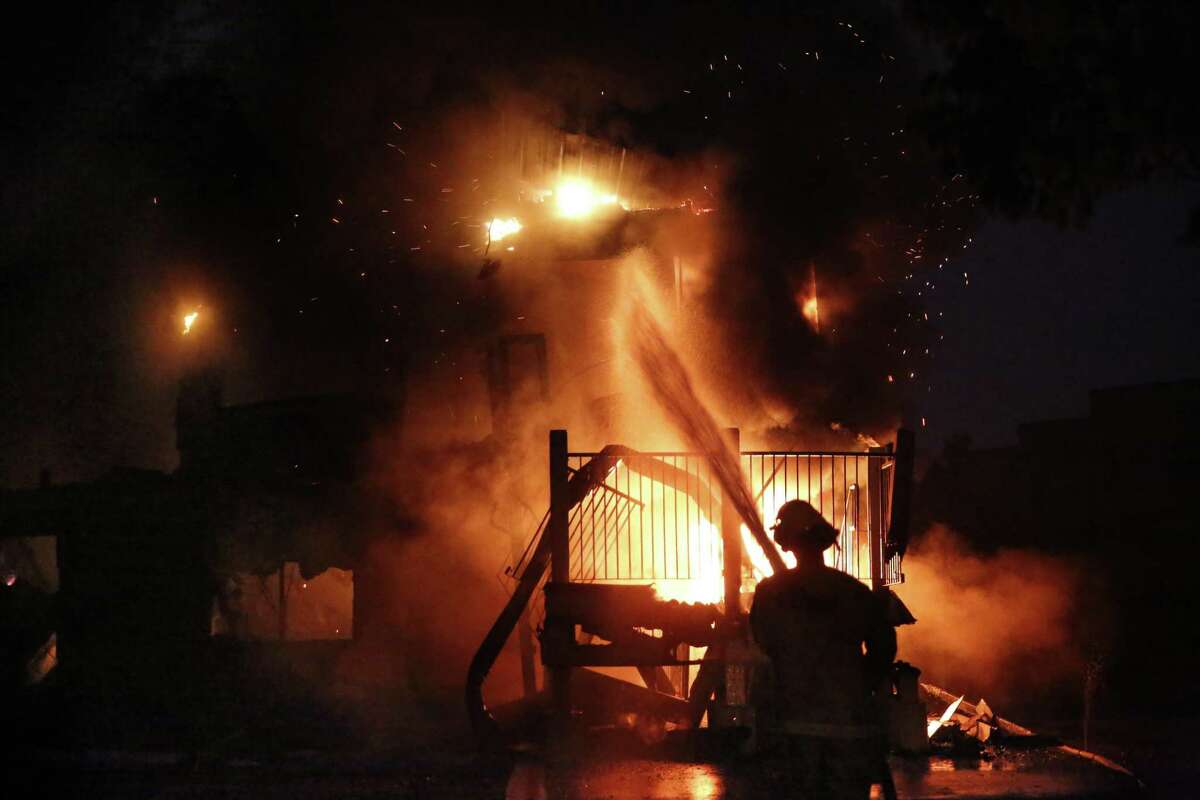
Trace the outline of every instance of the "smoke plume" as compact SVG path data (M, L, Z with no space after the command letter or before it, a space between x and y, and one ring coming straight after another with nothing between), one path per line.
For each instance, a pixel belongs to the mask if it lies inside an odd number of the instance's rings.
M606 143L637 208L660 205L684 221L665 250L681 255L679 302L693 387L674 352L642 347L639 354L664 409L691 448L723 453L715 417L747 427L785 426L784 446L813 445L833 421L872 431L894 423L908 395L926 389L919 379L935 338L924 281L961 242L974 200L962 184L942 178L905 127L916 71L888 10L843 2L770 14L735 4L711 4L684 20L675 6L648 4L637 24L605 7L540 9L538 25L500 6L469 13L372 3L334 15L286 13L264 3L250 24L236 5L173 31L180 41L212 43L175 65L170 41L140 41L137 63L116 51L93 117L64 119L60 146L88 130L90 180L66 157L33 186L52 198L62 180L85 191L80 205L58 201L29 243L72 238L17 298L45 296L44 276L55 276L69 324L54 338L36 326L20 331L16 362L61 364L69 379L27 396L22 408L50 407L41 397L78 395L71 387L136 385L137 404L119 403L130 423L104 436L130 442L133 420L157 419L155 445L127 453L130 462L169 463L175 376L188 360L174 328L177 306L203 304L208 325L188 337L228 351L229 402L388 386L406 397L400 435L380 435L373 473L401 519L385 519L364 568L382 571L391 592L357 603L375 613L342 676L369 708L383 707L377 687L400 680L392 706L426 710L430 719L456 713L466 661L505 596L500 569L532 535L546 503L545 430L570 420L572 441L603 445L610 431L579 423L604 371L619 379L624 365L577 362L613 312L562 264L522 242L498 258L484 227L547 187L520 182L535 156L560 174L571 167L569 139ZM489 394L482 352L501 335L539 333L549 338L551 398L505 418L488 416ZM113 460L112 446L72 424L27 412L21 429L71 430L94 467ZM113 320L136 331L154 328L152 344L113 348ZM665 438L646 420L627 444L647 449ZM735 462L721 478L730 496L745 494ZM642 413L648 398L629 387L624 402ZM703 241L684 225L698 220L712 228ZM803 313L810 299L821 308L819 327ZM103 285L100 303L76 286ZM88 282L61 265L87 265ZM110 419L89 401L87 419ZM13 464L31 459L9 447ZM498 675L500 698L512 682ZM164 28L152 15L143 30Z
M937 524L914 544L904 562L906 582L896 590L919 622L899 629L900 657L923 670L923 679L970 698L984 697L1003 715L1046 715L1074 707L1082 690L1084 657L1093 645L1098 614L1094 599L1084 600L1085 579L1080 569L1065 560L1028 550L1002 550L990 555L972 551L957 534Z

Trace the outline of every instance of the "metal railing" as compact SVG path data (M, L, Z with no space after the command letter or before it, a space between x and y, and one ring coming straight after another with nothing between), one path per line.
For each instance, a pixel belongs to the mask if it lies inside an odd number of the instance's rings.
M721 539L715 521L721 509L720 491L712 477L707 459L688 453L656 453L630 456L620 459L602 482L580 503L571 519L571 580L589 581L696 580L720 571ZM570 454L568 467L574 471L591 458L592 454Z
M886 452L812 452L756 451L742 453L742 464L756 498L758 511L769 527L782 503L795 499L807 501L839 531L837 546L826 553L831 566L869 583L877 580L885 585L899 580L898 566L889 572L885 565L884 548L890 524L890 502L895 463L891 454Z
M747 593L770 568L757 544L725 504L710 461L702 454L679 452L639 452L611 444L599 453L568 452L565 430L550 432L551 504L524 553L505 572L516 580L515 591L473 659L468 677L468 707L478 725L489 719L480 689L506 640L521 621L535 631L546 624L543 586L549 581L654 583L660 598L717 604ZM874 587L903 582L900 561L907 534L908 491L911 483L912 435L901 429L896 450L875 448L868 452L750 451L739 454L761 520L769 527L782 503L797 498L811 503L839 532L840 548L827 552L828 563ZM731 558L740 557L743 571L727 585L722 570L727 544ZM537 686L540 667L522 658L527 693ZM722 525L740 526L741 556L735 539L724 540ZM556 630L556 636L573 637L575 632Z
M569 525L571 581L658 582L664 596L717 603L721 598L722 550L721 529L722 493L706 458L694 453L662 452L631 455L622 458L571 513ZM890 584L901 581L898 556L885 557L895 462L889 452L816 452L754 451L741 453L742 466L762 518L769 527L782 503L795 498L809 502L840 532L839 546L828 553L831 565L868 583ZM768 571L757 545L744 534L746 580L750 585ZM597 454L570 453L567 469L576 471Z

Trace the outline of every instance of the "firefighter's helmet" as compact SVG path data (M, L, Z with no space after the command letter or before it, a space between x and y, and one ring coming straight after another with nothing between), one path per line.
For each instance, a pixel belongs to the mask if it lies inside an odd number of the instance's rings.
M823 551L834 544L838 536L838 530L827 522L821 514L808 503L800 500L791 500L784 503L778 510L776 522L772 528L776 542L786 550L807 546L817 546Z

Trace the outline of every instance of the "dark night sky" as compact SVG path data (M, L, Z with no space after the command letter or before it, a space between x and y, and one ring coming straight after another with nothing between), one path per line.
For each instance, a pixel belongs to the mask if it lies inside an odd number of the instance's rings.
M1012 443L1019 422L1086 414L1088 389L1200 376L1200 283L1197 247L1181 242L1189 215L1200 201L1200 187L1195 184L1156 183L1110 195L1101 201L1092 220L1083 230L1063 229L1038 221L989 221L981 226L953 274L958 281L951 298L941 298L945 344L932 369L934 388L928 399L928 438L937 443L954 432L969 432L979 445ZM969 287L962 284L963 271L969 273Z
M305 359L345 359L317 347L332 329L377 340L378 328L357 319L355 308L300 330L289 317L325 277L320 259L337 244L327 233L294 243L284 256L269 255L269 246L294 207L321 214L347 184L369 193L392 116L406 110L412 118L448 74L450 93L468 97L473 87L453 80L481 65L544 81L547 95L620 78L606 73L547 73L536 57L556 44L583 63L641 58L662 80L628 82L627 105L639 113L653 107L658 90L728 48L760 56L774 70L770 46L795 40L854 49L859 44L819 13L776 26L766 5L749 21L741 9L712 2L708 25L663 3L649 4L666 39L627 18L633 4L594 17L595 32L573 14L501 27L470 15L441 28L407 27L407 9L345 13L315 2L290 15L264 6L214 3L165 4L151 12L119 2L61 22L48 11L4 57L14 81L10 111L17 123L0 134L5 229L0 237L0 405L7 420L0 441L0 484L28 485L47 462L72 478L92 474L114 461L170 466L173 379L148 340L170 334L181 297L207 290L227 303L246 337L288 342ZM959 429L988 444L1010 440L1019 421L1082 413L1089 387L1200 376L1196 343L1197 249L1179 243L1200 197L1196 185L1161 181L1102 198L1084 230L1065 230L1037 221L985 221L946 274L970 273L970 287L951 279L928 305L940 317L944 342L932 362L933 390L917 408L930 422L926 441L937 443ZM659 139L681 106L657 116L631 114ZM919 49L908 60L919 68L939 61ZM889 40L868 24L859 27L873 43ZM148 202L161 189L167 203L156 211ZM901 48L918 40L902 32L892 41ZM861 96L877 89L873 65ZM162 75L186 78L161 92ZM741 140L734 124L723 132L727 143ZM1121 91L1143 85L1131 72ZM813 127L808 117L796 120L797 131ZM693 132L687 146L702 144L703 134ZM387 289L412 294L412 284ZM286 371L263 358L258 366Z

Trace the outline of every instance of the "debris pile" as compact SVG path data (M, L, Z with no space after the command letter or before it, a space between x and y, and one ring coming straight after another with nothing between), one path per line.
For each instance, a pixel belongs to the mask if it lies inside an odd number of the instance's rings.
M1124 774L1138 781L1139 786L1144 785L1129 769L1101 755L1064 744L1053 737L1044 736L997 715L982 698L976 705L966 701L964 696L956 696L937 686L927 683L920 683L921 695L929 708L948 703L941 715L929 717L928 731L932 751L953 757L969 757L990 760L998 748L1029 748L1052 747L1066 754L1085 759L1111 770Z

